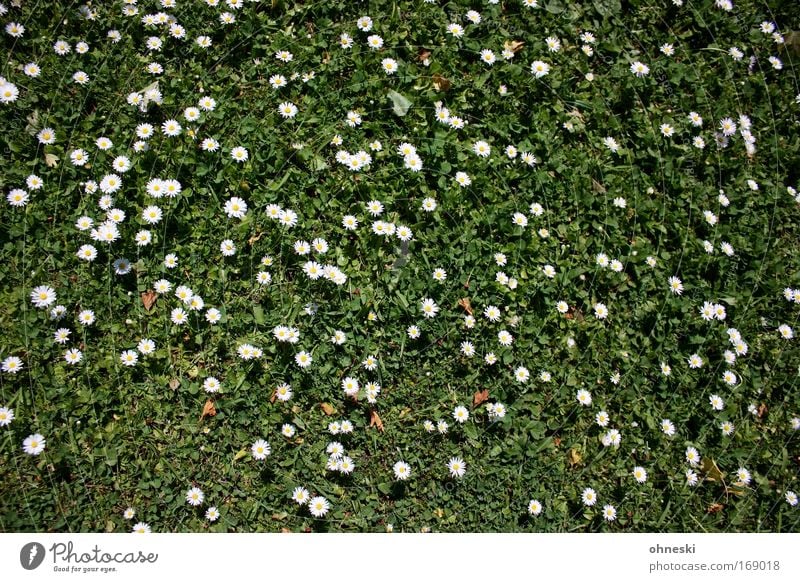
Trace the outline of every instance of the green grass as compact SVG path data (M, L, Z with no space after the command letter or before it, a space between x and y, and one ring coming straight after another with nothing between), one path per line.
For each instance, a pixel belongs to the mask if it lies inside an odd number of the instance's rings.
M23 187L31 198L25 206L0 205L0 359L21 358L21 373L0 373L0 407L12 408L16 419L0 429L0 531L128 531L141 520L157 531L387 531L591 531L797 531L800 516L783 496L799 489L800 433L791 424L800 414L800 352L777 328L797 325L798 306L784 298L784 288L800 288L798 204L786 188L798 186L797 28L800 10L784 2L737 2L730 13L705 2L542 1L536 10L520 3L246 3L238 10L187 0L170 9L142 0L136 16L123 16L121 2L101 3L93 20L80 18L76 2L11 7L1 20L26 26L21 38L2 33L6 62L0 74L20 89L17 101L0 104L4 140L0 185L4 195ZM101 191L87 192L86 181L101 182L121 154L132 161L112 204L127 214L115 243L95 242L74 224L83 215L102 223ZM187 285L206 304L181 327L170 322L177 286ZM371 199L386 207L379 219L412 229L410 242L372 233ZM50 285L67 311L59 322L29 299L35 286ZM330 501L330 512L318 520L290 498L298 485ZM357 468L349 475L326 470L327 444L340 441ZM162 10L175 16L187 38L171 39L167 27L144 27L141 16ZM348 277L342 285L303 274L308 259L335 266ZM179 180L180 196L153 199L146 186L152 178ZM370 152L372 164L353 172L336 160L337 150ZM141 110L125 101L156 81L164 99ZM490 419L485 403L473 408L473 394L483 390L508 409L503 419ZM696 447L703 459L695 488L686 484L686 446ZM146 337L157 349L128 368L119 358ZM298 224L288 229L266 214L271 203L297 212ZM411 172L397 151L402 142L414 145L424 169ZM739 126L727 147L717 147L714 136L726 116ZM728 365L729 327L738 330L748 350ZM328 253L298 256L294 241L327 240ZM136 127L145 122L157 129L146 151L135 151ZM228 218L222 206L235 195L249 206L244 219ZM436 120L436 102L467 123L458 131ZM148 310L141 299L163 277L173 284ZM43 454L26 455L21 443L34 432L47 438ZM280 324L300 330L297 344L277 342L271 330ZM190 123L183 115L205 95L217 105ZM704 321L699 310L706 301L725 307L725 320ZM749 116L756 152L746 153L739 115ZM249 446L262 437L272 446L266 461L254 460ZM362 383L357 401L346 397L340 383L349 376ZM445 465L452 456L466 461L466 475L454 480ZM245 342L263 349L262 357L244 362L236 351ZM330 435L328 423L348 418L355 427L351 434ZM786 41L780 45L758 28L763 21L775 22ZM401 459L412 467L409 481L395 481L392 466ZM195 509L184 498L192 485L202 488L206 501ZM162 208L162 221L148 226L141 213L150 204ZM169 138L159 129L168 118L181 122L182 134ZM599 252L622 263L620 273L596 264ZM441 310L431 319L421 313L422 299L433 298ZM80 147L90 154L86 166L72 165L69 154ZM424 421L449 422L447 434L425 432ZM130 274L116 275L112 263L123 256L132 262ZM524 42L510 61L500 55L506 41ZM45 126L56 130L55 144L41 144L36 136ZM530 71L535 59L549 63L549 74L537 79ZM288 403L271 398L282 382L293 387ZM298 115L284 120L277 110L284 101L297 105ZM80 348L84 359L74 366L63 359L67 348ZM84 243L99 251L92 263L75 256ZM365 397L367 381L382 386L374 406ZM638 79L629 69L634 60L648 64L649 74ZM83 327L76 317L84 309L94 310L96 323ZM602 445L609 428L621 432L620 446ZM384 58L395 58L400 70L389 76L380 67ZM598 492L593 508L580 503L586 486ZM207 395L202 382L213 375L223 390ZM592 57L581 51L584 31L593 32ZM479 60L481 49L492 49L498 59L491 67ZM472 152L479 139L492 146L487 159ZM471 411L464 425L451 416L459 404ZM677 430L670 438L660 431L661 419L671 419ZM303 349L314 361L304 370L293 359ZM246 163L232 161L230 150L247 147ZM502 310L497 323L482 315L490 304ZM375 25L360 32L355 21L368 13ZM61 327L72 330L64 346L52 340ZM223 314L215 326L203 317L212 306ZM153 242L137 247L135 235L149 229ZM54 54L57 39L71 43L69 55ZM753 476L748 486L736 484L740 466ZM38 191L24 185L31 173L44 180ZM33 61L42 75L28 78L21 68ZM202 151L201 140L218 139L219 151ZM682 280L683 294L670 293L668 278ZM530 499L543 503L541 516L528 515ZM162 38L161 51L146 50L149 36ZM382 50L367 48L372 33L383 37ZM103 135L115 145L104 153L94 143ZM516 287L497 283L498 270L517 281ZM581 388L592 393L589 407L575 399ZM342 227L344 215L358 217L357 230ZM616 507L616 521L602 519L605 504ZM210 505L222 514L213 524L203 517ZM520 365L531 371L527 383L514 380ZM71 81L78 69L91 77L85 86ZM545 38L559 38L561 51L548 52ZM497 342L503 328L515 338L509 347ZM349 111L361 113L362 125L347 126ZM446 31L450 22L465 27L460 39ZM228 258L219 249L226 238L237 248ZM516 212L528 215L525 229L511 223ZM646 468L647 482L634 481L634 466ZM163 266L168 252L179 256L176 269ZM594 316L598 301L610 310L606 320ZM713 393L725 399L723 411L711 409ZM480 11L480 25L465 20L468 9ZM348 336L341 346L329 341L336 329ZM286 422L297 427L292 439L280 435ZM361 365L372 354L379 362L374 372ZM285 75L286 87L269 86L275 74ZM342 32L354 38L351 49L340 48ZM201 34L213 39L207 50L194 43ZM471 185L458 186L456 172L467 172ZM467 326L465 297L474 313L474 327ZM611 417L605 429L594 418L601 410ZM234 25L219 22L225 9L236 16ZM602 144L607 136L619 142L617 154ZM154 60L164 67L161 76L146 72ZM272 274L268 286L255 281L261 270ZM371 410L379 415L385 430L370 425ZM703 127L692 127L689 112L703 116ZM697 370L687 364L693 353L705 361ZM292 51L290 63L275 59L278 50ZM462 355L464 341L473 342L475 356ZM427 197L437 200L435 212L421 208ZM520 161L524 151L537 157L535 166ZM745 54L738 62L727 51L735 45ZM435 267L447 271L443 283L432 278ZM719 428L726 420L736 427L728 437ZM658 51L665 42L674 45L673 57ZM735 386L722 381L725 370L735 373ZM90 44L87 54L75 53L81 39ZM662 136L661 124L674 126L673 137ZM209 400L217 415L200 417Z

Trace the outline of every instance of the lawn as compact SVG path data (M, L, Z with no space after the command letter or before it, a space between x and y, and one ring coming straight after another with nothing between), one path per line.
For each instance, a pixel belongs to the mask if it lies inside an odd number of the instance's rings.
M527 0L312 2L221 0L119 0L91 3L2 0L0 229L0 530L73 532L436 531L459 532L798 531L800 515L800 353L794 333L800 311L800 81L800 6L786 1L671 0Z

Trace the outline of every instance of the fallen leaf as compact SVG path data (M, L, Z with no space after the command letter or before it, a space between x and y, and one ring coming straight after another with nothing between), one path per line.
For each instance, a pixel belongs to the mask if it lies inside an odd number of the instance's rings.
M423 62L430 57L431 53L431 51L422 47L418 52L418 61Z
M524 46L524 41L517 41L507 40L504 44L504 49L509 50L515 53L519 52Z
M381 419L375 410L370 410L370 422L369 427L376 426L380 432L384 432L384 427L383 423Z
M481 391L476 391L473 396L473 407L476 407L489 399L489 393L488 389L485 389Z
M554 444L557 448L561 444L562 440L560 437L556 436L554 436L553 439Z
M724 505L719 503L712 503L707 509L707 513L712 514L714 514L720 512L724 507Z
M237 452L234 458L234 461L237 461L245 457L249 454L247 449L241 449L241 450Z
M169 387L173 390L177 390L180 384L179 380L176 378L174 378L169 381Z
M285 528L281 528L281 533L291 533L291 531L289 529Z
M277 397L277 390L274 390L270 399L270 403L274 403Z
M767 414L768 409L767 404L763 403L758 407L757 414L758 418L762 418L763 417Z
M714 481L722 482L724 477L722 473L718 467L713 459L707 457L702 459L701 467L703 472L705 473L706 479Z
M59 158L55 155L50 153L46 153L45 156L45 162L48 167L53 167L57 165L59 160Z
M325 414L329 416L333 415L336 412L332 405L328 403L321 403L320 406Z
M451 86L451 82L446 78L439 74L434 74L432 78L434 87L438 91L445 92L449 90Z
M145 309L148 311L151 310L156 300L157 294L151 289L147 291L142 293L141 294L141 300Z
M206 402L203 408L200 419L201 421L207 416L212 417L216 415L217 413L214 403L210 398Z
M578 450L574 448L570 448L568 455L568 463L572 466L578 465L582 461L582 457Z
M264 231L260 232L256 235L251 236L248 240L248 245L251 246L256 242L261 239L264 233Z
M461 298L458 302L458 306L463 308L469 315L473 315L473 311L471 305L470 299L467 297L463 298Z

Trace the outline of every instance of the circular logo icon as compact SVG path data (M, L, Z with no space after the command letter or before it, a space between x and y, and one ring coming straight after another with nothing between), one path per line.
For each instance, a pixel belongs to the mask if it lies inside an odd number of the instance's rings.
M23 546L20 552L20 562L23 568L27 570L33 570L40 566L45 557L45 549L43 545L37 542L29 542Z

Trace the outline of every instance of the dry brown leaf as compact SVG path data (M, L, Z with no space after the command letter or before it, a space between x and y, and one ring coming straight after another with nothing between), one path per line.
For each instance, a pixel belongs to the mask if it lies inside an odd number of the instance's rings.
M152 309L158 295L152 290L150 289L145 292L141 293L141 300L145 309L148 311Z
M723 474L718 467L714 460L707 457L704 457L701 462L701 466L702 470L705 474L705 478L709 480L722 482L724 478Z
M451 82L446 78L438 74L434 74L432 78L433 78L433 84L436 90L439 91L445 92L449 90L451 86Z
M473 396L473 407L476 407L483 403L487 401L489 397L489 393L488 389L485 389L481 391L476 391Z
M553 439L554 444L557 448L561 444L562 440L560 437L556 436L554 436Z
M321 403L320 406L325 414L329 416L333 415L336 412L332 405L328 403Z
M208 399L205 404L202 411L200 419L201 421L207 416L212 417L216 415L217 413L214 403L211 399Z
M574 466L578 465L581 461L582 457L578 450L574 448L570 448L568 455L568 462L570 466Z
M762 418L767 414L768 410L767 404L763 403L758 407L757 414L758 418Z
M422 47L418 52L418 61L423 62L430 57L431 53L431 51Z
M524 41L517 41L507 40L504 44L504 49L509 50L515 53L519 52L524 46Z
M248 245L252 247L254 243L261 239L264 233L264 231L260 232L256 235L251 236L248 240Z
M470 299L467 297L463 298L461 298L458 302L458 306L463 308L469 315L473 315L473 311L471 305Z
M169 381L169 387L173 390L177 390L180 384L179 380L176 378L174 378Z
M384 427L383 423L381 419L375 410L370 410L370 427L375 426L380 432L384 432Z
M724 507L724 505L720 503L712 503L707 509L707 513L712 514L713 514L720 512Z
M277 390L274 390L270 399L270 403L274 403L277 397Z

